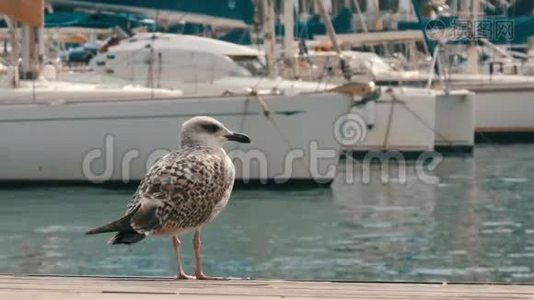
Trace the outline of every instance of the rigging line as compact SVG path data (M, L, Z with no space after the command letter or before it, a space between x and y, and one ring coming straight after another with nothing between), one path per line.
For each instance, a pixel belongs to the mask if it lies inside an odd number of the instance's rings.
M335 72L336 70L336 68L332 68L333 73L329 73L325 71L327 71L327 69L323 69L325 70L323 71L327 73L324 76L324 86L326 89L326 86L335 80L336 76ZM337 58L333 58L336 62L337 62ZM330 61L330 58L329 59Z
M36 101L36 92L35 81L35 77L33 77L32 80L32 103L35 103Z
M261 78L260 76L251 88L252 90L257 92L257 89L259 85L266 77L267 76L262 76Z
M329 65L330 59L330 57L327 57L322 69L320 72L319 77L315 80L317 80L317 86L316 91L320 91L321 89L321 85L323 85L324 84L326 88L326 82L323 82L324 79L325 81L327 76L325 75L326 71L327 68L325 66ZM312 65L310 67L313 71L313 65ZM312 74L313 76L313 73Z
M391 89L389 93L391 95L394 100L395 101L396 101L414 117L422 124L428 129L430 130L446 143L459 154L465 155L466 153L456 146L447 138L427 122L414 111L404 102L398 99Z
M329 82L329 79L333 78L337 75L334 73L336 73L338 61L338 57L337 56L335 57L328 57L326 62L325 64L326 68L323 68L322 76L325 81L325 82ZM332 60L333 62L333 67L331 64ZM331 73L329 72L330 70L331 72Z
M255 99L263 110L265 118L270 121L274 128L282 139L288 148L289 152L293 149L298 149L298 148L294 146L291 142L289 138L281 129L278 124L271 115L271 111L267 104L261 96L257 94L251 96ZM303 159L297 159L298 164L300 165L304 172L311 175L309 171L306 167L306 166L302 160Z
M390 108L387 124L386 131L384 138L383 147L385 150L388 145L389 137L392 124L393 117L395 105L397 101L397 99L393 94L391 91L392 101Z
M253 91L254 90L258 90L257 89L259 85L267 76L263 76L259 77L255 84L251 87Z
M239 132L244 132L245 119L248 113L249 103L250 103L250 99L248 96L245 100L245 103L243 111L243 116L241 119L239 127ZM235 143L238 144L239 146L239 143Z
M246 118L248 114L250 99L248 96L245 100L243 109L242 116L240 120L240 123L237 129L239 133L240 132L245 132L244 130ZM234 146L231 146L229 152L241 148L241 144L239 143L232 143L230 144Z

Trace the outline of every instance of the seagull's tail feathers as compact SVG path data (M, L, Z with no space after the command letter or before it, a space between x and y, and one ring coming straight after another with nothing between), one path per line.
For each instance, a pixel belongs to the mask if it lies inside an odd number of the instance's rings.
M97 234L111 232L118 232L113 238L108 241L109 244L132 244L140 241L146 237L145 235L137 232L133 229L130 222L133 215L138 209L134 209L133 211L121 218L117 220L101 226L92 229L86 232L87 235Z
M86 232L87 235L103 233L110 232L116 232L126 230L133 230L130 224L131 215L129 214L130 215L126 215L120 219L101 226L92 229Z
M147 236L131 230L132 231L121 231L119 232L113 237L108 241L108 244L126 244L128 245L136 243L142 240Z

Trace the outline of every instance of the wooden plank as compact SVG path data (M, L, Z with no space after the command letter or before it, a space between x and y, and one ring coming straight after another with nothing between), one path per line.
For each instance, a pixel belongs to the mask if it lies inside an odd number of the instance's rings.
M425 299L456 299L460 300L497 299L510 299L514 300L527 299L534 299L534 285L528 285L442 284L373 283L314 282L284 281L235 280L221 281L178 281L168 278L126 278L80 277L24 276L16 276L2 275L0 279L0 299L34 300L71 299L95 300L122 299L134 300L141 299L201 299L205 300L218 299L253 299L257 300L286 298L293 299L406 299L414 300Z

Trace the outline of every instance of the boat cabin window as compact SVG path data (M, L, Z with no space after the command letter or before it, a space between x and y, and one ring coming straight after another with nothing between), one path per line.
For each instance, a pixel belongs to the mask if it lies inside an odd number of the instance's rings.
M244 69L243 75L262 77L263 76L267 76L267 70L266 66L262 63L258 57L253 55L243 55L239 56L229 56L229 58L242 68Z

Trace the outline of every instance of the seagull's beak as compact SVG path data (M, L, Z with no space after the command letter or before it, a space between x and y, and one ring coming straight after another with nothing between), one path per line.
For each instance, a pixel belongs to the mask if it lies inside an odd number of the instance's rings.
M246 135L241 133L232 133L224 136L230 141L233 141L241 143L251 143L251 139Z

